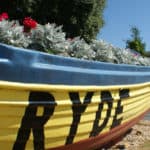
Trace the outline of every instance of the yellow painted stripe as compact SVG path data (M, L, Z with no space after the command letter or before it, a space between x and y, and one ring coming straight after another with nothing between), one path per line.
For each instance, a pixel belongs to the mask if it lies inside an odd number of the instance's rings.
M91 91L107 90L110 89L108 90L125 89L133 89L138 91L138 88L142 89L144 87L148 87L146 88L149 92L150 88L150 82L143 83L137 84L122 85L106 86L92 86L82 85L78 86L72 85L58 85L42 84L36 84L26 83L10 82L4 81L0 81L0 86L1 88L10 89L20 90L35 91L57 91L55 90L64 91L89 91L93 90Z
M4 146L4 149L7 150L12 149L14 142L16 139L21 122L23 116L24 116L26 109L29 104L29 98L30 92L34 91L45 92L51 93L54 97L57 104L55 107L54 113L44 126L45 142L45 148L47 148L64 145L69 134L73 119L72 103L69 96L69 92L78 92L80 100L82 104L87 93L89 91L94 93L92 97L91 101L87 106L85 110L81 115L81 117L73 142L77 142L89 138L90 134L92 130L99 104L103 104L103 106L100 118L98 122L98 126L102 125L106 119L107 111L109 111L108 103L112 103L112 106L108 120L108 121L104 127L101 131L101 133L107 133L111 128L118 104L120 100L119 91L123 89L129 89L129 97L121 98L120 107L123 107L121 114L118 114L116 119L122 118L121 124L125 123L138 116L150 108L150 103L149 99L150 93L150 83L146 83L133 85L103 86L80 86L58 85L36 84L20 83L8 82L4 81L0 81L0 122L1 120L0 129L0 147ZM102 102L101 97L101 91L110 91L113 100L107 103L107 100ZM26 145L26 149L33 149L33 139L34 139L32 131ZM41 117L44 113L44 106L37 106L36 117Z

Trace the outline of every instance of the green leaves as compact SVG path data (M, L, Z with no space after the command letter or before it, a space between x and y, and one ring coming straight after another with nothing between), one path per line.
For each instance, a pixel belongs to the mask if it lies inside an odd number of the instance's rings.
M126 41L126 47L134 50L138 52L143 55L144 55L145 51L145 43L142 42L142 38L140 36L140 32L138 28L136 27L132 27L131 30L131 35L132 39Z
M20 21L21 22L24 17L31 17L36 20L41 24L52 23L54 23L58 25L63 25L63 29L66 33L66 36L71 38L74 37L79 36L83 38L88 42L89 42L93 39L95 39L100 28L104 25L103 14L103 10L105 7L105 0L53 0L17 0L15 1L5 0L4 4L2 4L3 11L8 11L9 14L11 19L16 19Z

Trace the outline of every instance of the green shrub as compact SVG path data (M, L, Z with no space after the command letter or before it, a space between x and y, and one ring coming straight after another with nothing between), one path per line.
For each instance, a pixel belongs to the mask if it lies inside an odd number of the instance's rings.
M58 25L63 25L63 29L66 33L66 36L72 38L78 36L80 36L90 43L91 39L96 39L97 34L104 24L103 15L103 10L105 6L105 1L107 0L2 0L4 1L1 5L0 9L0 13L7 11L8 11L9 15L10 15L10 19L16 19L20 21L20 23L22 23L22 19L25 17L29 16L35 19L41 24L50 23L54 23Z

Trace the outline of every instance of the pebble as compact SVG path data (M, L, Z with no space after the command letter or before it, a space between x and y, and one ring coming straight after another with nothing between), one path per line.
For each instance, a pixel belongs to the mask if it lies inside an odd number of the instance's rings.
M139 147L147 141L150 141L150 121L148 120L141 120L139 123L132 127L132 129L130 133L125 136L122 140L115 145L108 149L111 150L139 150Z

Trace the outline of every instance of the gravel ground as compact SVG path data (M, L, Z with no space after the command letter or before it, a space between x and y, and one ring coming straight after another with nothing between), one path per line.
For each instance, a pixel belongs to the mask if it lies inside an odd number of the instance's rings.
M124 137L122 141L118 142L115 146L112 147L108 150L150 150L150 146L149 149L145 148L144 147L144 143L146 143L146 145L149 145L150 141L150 120L142 120L132 128L130 133L129 133Z

